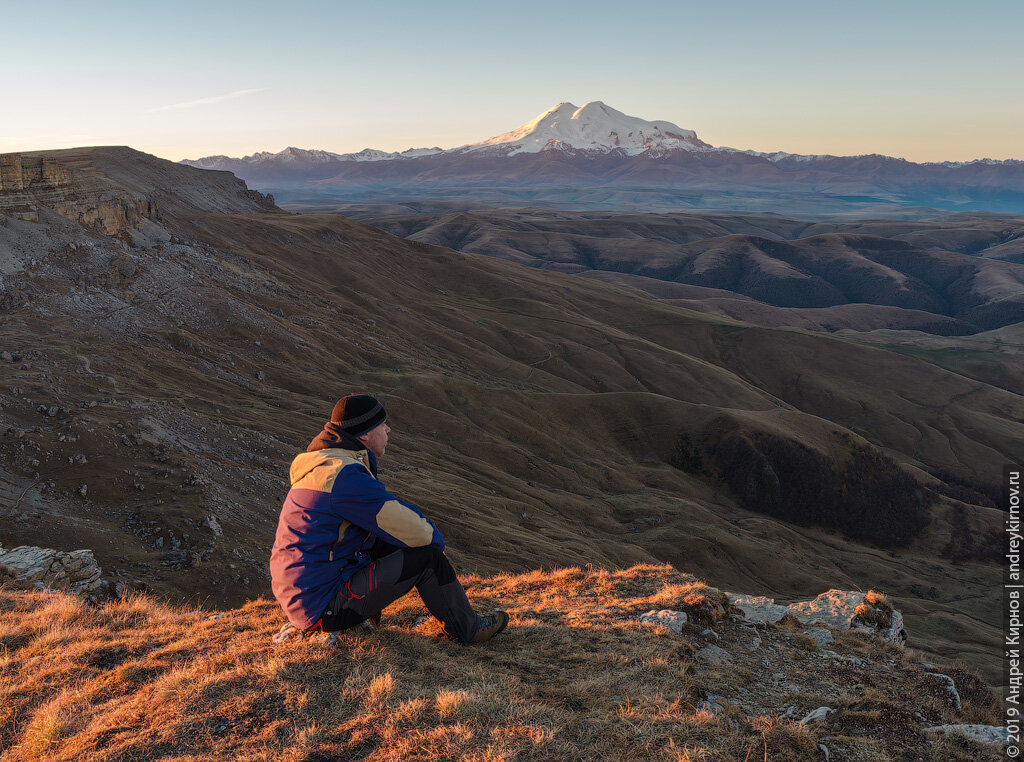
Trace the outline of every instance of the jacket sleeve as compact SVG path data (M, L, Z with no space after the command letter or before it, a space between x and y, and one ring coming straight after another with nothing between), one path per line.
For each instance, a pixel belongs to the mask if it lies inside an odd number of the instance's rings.
M444 549L444 540L442 534L422 513L415 505L398 499L386 490L382 484L362 468L353 468L351 472L344 475L344 489L333 493L334 505L344 518L388 543L400 547L418 547L435 544Z

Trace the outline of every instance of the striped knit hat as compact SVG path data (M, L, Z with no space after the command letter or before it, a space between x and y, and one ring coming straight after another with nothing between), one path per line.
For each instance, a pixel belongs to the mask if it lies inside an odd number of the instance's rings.
M342 430L351 435L357 437L362 436L386 421L387 415L384 407L377 399L370 395L361 394L357 395L349 395L339 400L333 408L331 416L331 422L339 425Z

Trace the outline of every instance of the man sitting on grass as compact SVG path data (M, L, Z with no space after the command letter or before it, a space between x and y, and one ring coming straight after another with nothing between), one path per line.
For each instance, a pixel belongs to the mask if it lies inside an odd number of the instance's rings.
M484 642L505 629L509 617L502 610L483 617L476 615L445 553L442 533L414 505L394 497L377 478L377 459L384 455L389 433L385 408L370 395L349 395L338 401L325 428L290 465L291 488L283 505L270 562L273 592L290 620L274 640L282 641L294 634L343 630L369 619L378 623L381 610L416 587L427 609L443 623L445 634L465 645Z

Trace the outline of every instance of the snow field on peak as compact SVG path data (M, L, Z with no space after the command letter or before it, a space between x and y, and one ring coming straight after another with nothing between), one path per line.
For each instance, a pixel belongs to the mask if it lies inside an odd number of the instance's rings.
M666 121L651 121L629 116L598 101L593 101L580 108L571 103L561 103L514 130L454 150L464 153L498 148L507 149L507 156L522 153L537 153L551 147L567 147L579 150L607 152L622 151L631 156L654 149L706 150L709 146L698 139L695 132Z

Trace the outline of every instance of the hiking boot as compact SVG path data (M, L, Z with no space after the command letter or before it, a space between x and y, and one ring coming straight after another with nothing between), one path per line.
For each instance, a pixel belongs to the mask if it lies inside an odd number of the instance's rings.
M280 644L286 642L294 637L298 637L301 635L301 631L289 622L284 625L272 639L274 644Z
M508 624L509 618L507 613L500 610L485 616L478 616L479 628L471 643L482 643L488 641L503 630Z

